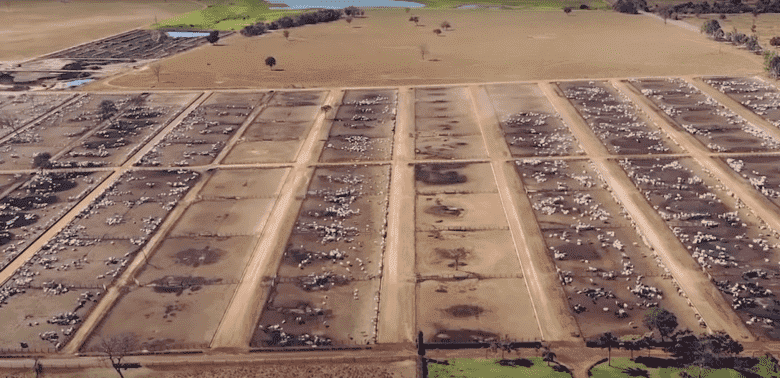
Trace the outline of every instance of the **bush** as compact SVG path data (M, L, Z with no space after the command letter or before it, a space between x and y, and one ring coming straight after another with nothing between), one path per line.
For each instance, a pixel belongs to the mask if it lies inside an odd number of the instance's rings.
M356 16L360 14L360 9L354 6L349 6L345 8L344 9L344 14L347 16Z
M780 46L780 37L776 36L777 37L772 37L769 42L770 45L776 47Z
M265 33L267 29L267 26L263 23L257 23L259 24L249 25L247 26L240 31L241 34L245 36L253 36L260 35Z
M710 36L714 36L717 31L721 30L721 26L717 20L712 19L705 22L701 27L701 32L706 34Z
M780 56L775 52L766 52L764 56L765 63L764 66L770 77L777 79L780 78Z
M584 10L588 10L591 8L586 4L581 4L579 8L579 9Z
M206 39L209 43L214 44L219 40L219 32L217 31L212 31L206 38Z
M745 42L745 46L749 51L753 51L754 52L762 50L762 49L758 42L758 37L755 35L750 35Z
M638 10L636 5L633 1L629 0L618 0L613 6L613 10L621 13L634 14L638 14Z

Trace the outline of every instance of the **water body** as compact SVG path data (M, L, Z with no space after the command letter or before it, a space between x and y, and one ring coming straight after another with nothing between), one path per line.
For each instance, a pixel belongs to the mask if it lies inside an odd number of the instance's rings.
M278 2L288 6L284 7L272 7L275 9L300 9L315 8L338 9L342 9L349 6L364 7L403 7L414 8L423 7L423 4L406 1L382 0L282 0Z
M80 79L71 81L65 83L66 85L66 87L71 87L78 86L92 81L95 79Z
M205 32L167 32L167 35L174 38L187 38L204 37L209 35L209 33Z

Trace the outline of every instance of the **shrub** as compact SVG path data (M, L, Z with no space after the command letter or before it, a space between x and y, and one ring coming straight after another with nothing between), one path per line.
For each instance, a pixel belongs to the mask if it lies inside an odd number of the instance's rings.
M770 45L776 47L780 46L780 37L776 36L774 37L772 37L769 42Z
M621 13L634 14L638 14L638 10L636 5L633 1L629 0L618 0L613 6L614 10Z
M285 16L275 21L277 22L280 28L288 28L296 26L294 20L288 16Z
M206 38L206 39L209 43L214 44L219 40L219 32L215 30L216 31L212 31Z
M344 14L347 16L356 16L360 14L360 9L354 6L349 6L345 8L344 9Z
M767 72L768 72L769 76L776 79L780 78L780 56L775 52L766 52L764 56L765 60L764 67Z
M265 64L271 68L272 70L273 68L273 66L276 65L276 61L274 57L273 57L270 56L265 59Z
M572 12L572 8L570 7L564 7L563 9L564 13L568 14Z
M579 9L584 10L588 10L591 8L586 4L581 4L579 8Z
M710 36L714 36L717 31L721 30L721 26L717 20L712 19L705 22L701 27L701 32L706 34Z
M241 34L245 36L253 36L260 35L265 33L267 29L267 26L263 23L257 23L259 24L249 25L247 26L240 31Z
M750 35L745 42L745 46L749 51L753 51L754 52L762 50L762 49L758 42L758 37L755 35Z

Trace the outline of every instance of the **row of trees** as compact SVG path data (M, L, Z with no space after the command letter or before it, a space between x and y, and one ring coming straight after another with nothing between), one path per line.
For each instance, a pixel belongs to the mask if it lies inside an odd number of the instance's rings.
M718 21L714 19L705 22L701 28L701 32L720 42L729 42L739 46L743 46L750 51L760 53L764 49L758 42L758 36L755 34L749 36L739 32L734 28L732 32L724 32L721 27ZM755 33L755 26L753 29Z
M730 0L726 1L716 1L711 4L706 1L696 2L688 2L667 7L671 13L682 14L723 14L752 13L758 14L765 13L780 13L780 0L775 0L771 1L767 0L758 1L751 5L746 3L741 0Z
M344 14L342 10L326 9L321 9L314 12L307 12L299 14L293 17L286 16L269 23L262 22L247 26L241 30L241 34L245 36L252 36L264 34L268 30L284 29L301 26L309 24L314 24L335 21L341 18ZM350 10L350 16L357 13L355 10ZM358 10L362 16L362 11Z

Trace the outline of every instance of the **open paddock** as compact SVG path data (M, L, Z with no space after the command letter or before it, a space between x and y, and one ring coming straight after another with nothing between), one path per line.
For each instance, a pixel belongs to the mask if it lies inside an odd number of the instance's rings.
M39 153L48 153L56 159L60 152L90 133L106 125L107 121L102 119L99 110L101 101L112 101L118 109L124 107L131 99L131 95L99 95L87 94L70 103L41 120L9 137L0 143L0 151L3 155L0 159L0 169L23 169L34 168L33 157Z
M360 344L375 343L379 286L385 242L388 193L390 171L389 166L343 166L321 167L314 170L311 182L294 227L289 237L274 283L251 342L251 346L258 347Z
M249 93L241 93L220 92L211 95L204 103L187 115L183 121L172 130L151 150L136 164L142 166L190 166L205 165L211 163L226 145L228 141L237 131L255 107L267 101L269 95L263 92Z
M63 290L57 287L46 287L44 288L26 288L2 305L1 309L3 314L0 321L4 331L0 337L0 347L6 349L15 349L21 351L25 351L29 349L43 349L56 350L62 347L67 342L101 296L103 292L102 288L84 289L69 289ZM26 344L27 348L22 347L22 343Z
M702 145L714 152L748 152L777 151L780 147L780 141L758 126L752 124L715 101L690 84L680 79L652 79L630 80L631 84L683 129L694 136Z
M714 87L749 109L758 115L764 118L777 127L780 127L780 90L776 87L763 80L753 77L711 77L703 79L706 83Z
M551 188L528 193L534 212L545 242L569 301L570 309L578 323L582 337L589 339L608 331L621 335L645 333L649 331L642 323L642 318L649 307L661 306L675 313L682 324L691 326L696 324L695 314L689 308L664 299L677 293L668 290L671 285L666 285L661 289L646 282L645 277L671 278L663 265L655 262L650 257L652 251L627 217L623 215L622 208L599 178L593 167L586 165L569 165L578 161L547 160L540 163L530 159L517 161L518 172L524 172L526 167L546 172L540 175L520 177L524 183L535 182L539 178L548 178L564 184L565 189ZM570 189L566 182L576 175L579 180L596 184L583 188Z
M166 94L154 93L156 94L142 94L134 96L132 103L120 110L105 127L86 138L81 140L79 144L57 158L53 163L56 167L72 167L117 165L122 163L141 147L162 128L197 97L195 93Z
M762 313L768 318L758 317L752 320L756 297L768 296L763 290L754 286L765 278L777 276L780 257L776 247L780 242L772 232L766 232L764 224L751 212L732 197L727 189L722 187L689 159L636 159L620 162L634 183L644 183L645 187L640 189L691 255L715 281L727 281L731 277L741 277L735 288L725 284L717 284L726 299L732 303L732 307L755 335L771 337L777 337L775 320L780 320L780 310L774 302L768 304ZM689 176L687 180L680 180L681 176ZM772 325L771 330L763 326Z
M7 193L0 201L1 206L0 217L3 221L0 233L0 269L4 268L85 196L90 191L107 177L107 172L90 172L68 173L51 172L35 174L31 177L20 175L10 184Z
M577 155L582 154L582 150L566 124L562 120L536 84L493 84L486 87L506 142L513 157L534 156Z
M57 106L74 97L74 95L61 93L53 94L25 93L16 94L8 93L6 94L0 94L0 138L4 137L14 131L36 118L48 112Z
M679 150L671 140L656 127L650 125L632 103L608 83L591 81L587 82L557 82L558 87L586 121L593 131L612 154L660 154L674 152Z
M142 350L154 351L171 349L206 348L211 340L237 285L224 283L219 278L213 279L196 276L167 276L139 287L128 287L128 292L121 297L82 347L83 351L96 351L102 339L126 333L132 334L137 337Z
M423 332L426 342L456 342L461 343L499 341L507 336L512 340L540 340L541 336L532 307L531 299L524 281L517 278L500 278L488 279L468 278L460 280L427 280L419 283L417 291L417 321L419 330Z
M343 345L355 344L364 345L376 343L376 328L379 286L379 280L353 280L339 276L331 276L316 283L305 276L286 280L274 286L250 345L254 347L273 347ZM317 285L312 288L311 284Z

